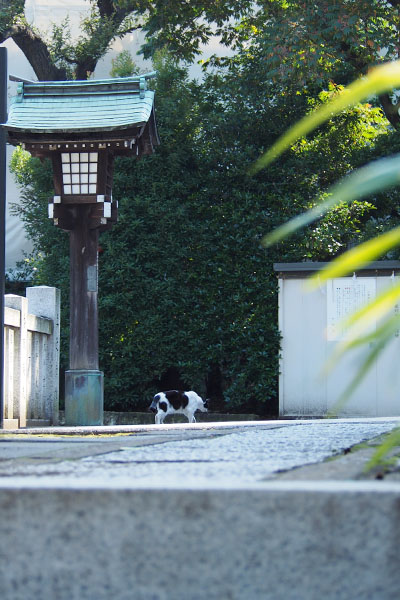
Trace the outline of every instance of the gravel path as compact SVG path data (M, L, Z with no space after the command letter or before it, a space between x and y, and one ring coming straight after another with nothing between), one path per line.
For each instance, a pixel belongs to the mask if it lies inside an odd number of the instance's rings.
M100 478L106 482L120 478L131 478L142 484L153 484L196 483L209 482L250 483L258 481L284 470L303 465L320 462L356 444L373 438L391 430L398 424L392 420L377 422L326 422L304 421L270 429L258 427L222 435L221 433L202 438L166 441L152 445L125 446L122 437L120 450L76 460L36 464L32 463L7 465L7 474L0 469L0 475L46 476L70 480Z

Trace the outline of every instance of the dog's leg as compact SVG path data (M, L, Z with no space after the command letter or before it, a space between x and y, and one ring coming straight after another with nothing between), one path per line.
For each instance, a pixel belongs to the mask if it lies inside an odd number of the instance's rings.
M155 417L155 423L158 424L162 424L165 417L165 414L163 410L162 412L158 412Z
M188 416L188 422L191 423L195 423L196 421L195 416L194 418L194 413L190 413L186 416Z

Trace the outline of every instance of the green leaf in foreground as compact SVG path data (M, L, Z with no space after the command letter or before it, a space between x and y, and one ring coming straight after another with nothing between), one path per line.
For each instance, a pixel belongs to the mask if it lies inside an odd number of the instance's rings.
M333 369L344 355L350 351L363 346L369 347L361 365L333 408L328 416L334 416L338 414L349 399L351 395L368 373L380 354L400 328L400 315L396 313L389 317L387 316L400 297L400 282L385 289L376 299L349 316L344 322L345 327L349 328L345 339L337 345L325 365L322 375L327 376ZM378 321L380 322L375 331L367 333L369 328Z
M265 236L262 241L263 246L268 247L279 241L303 227L309 224L320 217L335 206L341 203L348 203L354 200L360 199L374 193L396 185L400 183L400 153L390 157L381 159L374 161L352 173L328 190L328 198L323 202L318 204L308 211L288 221Z
M395 430L390 433L383 443L379 446L371 459L366 466L366 470L373 468L379 465L382 459L389 453L391 449L400 444L400 428L396 428Z
M400 61L386 63L371 70L366 77L362 77L351 84L340 93L333 101L326 105L324 105L318 110L306 116L281 137L277 141L263 156L259 158L250 170L250 174L254 174L271 163L297 140L306 135L324 122L344 109L370 97L378 95L391 90L400 84Z
M365 332L369 328L371 321L376 321L381 320L387 316L400 297L400 283L396 283L386 288L372 301L365 305L345 319L344 326L346 328L357 328L357 337Z
M379 257L383 255L389 250L400 243L400 227L397 227L348 251L344 254L334 259L323 269L309 279L307 286L312 289L316 288L323 282L336 277L345 276L367 265Z
M363 333L355 334L356 332L349 332L349 337L338 344L325 364L322 375L325 376L329 374L337 364L339 361L349 350L369 344L374 344L378 340L382 340L385 344L400 330L400 316L397 313L380 324L376 330L372 332L364 334ZM374 319L371 318L368 323L370 326Z

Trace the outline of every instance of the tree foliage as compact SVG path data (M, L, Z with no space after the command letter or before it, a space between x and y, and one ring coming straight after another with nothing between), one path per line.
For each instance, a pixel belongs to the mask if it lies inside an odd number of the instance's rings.
M239 19L251 10L252 3L248 0L223 0L219 2L197 1L191 2L155 0L88 0L90 7L89 14L82 19L80 33L76 40L72 38L68 17L63 23L53 23L50 37L40 31L27 21L25 14L25 0L12 0L0 4L0 43L11 38L24 53L39 80L87 79L94 71L97 63L110 47L113 41L135 30L142 29L146 34L147 38L143 48L144 55L148 57L153 56L155 51L166 46L180 59L192 60L199 51L201 43L206 43L214 33L222 34L231 21Z
M223 64L242 60L243 54L256 60L259 64L263 64L265 73L283 89L292 88L307 89L311 95L328 86L329 80L339 84L344 84L366 73L374 65L399 58L400 0L265 0L259 3L251 14L232 24L230 37L225 34L225 41L237 50L233 57L222 59L215 57L210 59L213 64ZM394 93L384 93L379 95L381 107L390 123L398 129L400 123L398 98Z

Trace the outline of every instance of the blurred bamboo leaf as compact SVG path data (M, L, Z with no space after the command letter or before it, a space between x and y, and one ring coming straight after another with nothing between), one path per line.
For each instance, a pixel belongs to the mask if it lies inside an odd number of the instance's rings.
M328 417L336 417L341 411L344 406L348 401L351 395L360 384L376 361L379 355L388 341L388 337L384 336L378 339L374 338L374 344L371 346L369 351L349 384L345 389L334 406L328 414Z
M381 460L389 453L391 449L400 444L400 429L397 428L389 434L385 441L378 447L373 456L369 462L366 467L367 470L372 468L380 464Z
M400 330L400 315L396 314L384 320L384 322L379 325L375 331L369 333L365 333L365 329L371 325L372 319L369 319L368 310L366 308L366 314L367 320L364 324L365 328L364 333L356 332L349 332L349 336L338 344L325 364L322 375L327 377L347 351L369 344L373 344L378 340L384 340L386 342L395 334Z
M400 296L400 282L391 287L384 290L377 298L349 316L344 322L344 326L349 328L346 338L337 345L325 365L322 376L327 376L336 366L346 353L361 346L368 348L365 358L352 379L328 415L331 417L337 415L349 399L352 394L368 373L387 344L400 329L400 314L396 313L389 317L387 316ZM375 331L366 333L373 323L380 319L381 321Z
M347 275L365 266L380 256L385 254L389 250L400 243L400 226L399 226L356 247L350 250L334 259L326 266L308 280L307 285L310 289L314 289L321 285L321 283L333 278Z
M320 109L306 116L295 125L285 134L261 157L256 162L250 170L250 174L256 173L267 166L292 145L295 141L309 133L321 124L347 107L366 99L371 96L375 96L391 90L400 84L400 61L395 61L381 65L370 70L367 76L359 79L354 82L347 87L327 105L323 105Z
M400 153L392 157L380 159L369 164L352 173L328 190L328 198L323 202L316 205L308 211L302 214L297 216L268 234L262 240L262 245L268 247L281 240L297 230L309 224L313 221L319 218L329 210L340 203L347 203L400 183Z
M360 335L369 327L371 319L377 321L386 317L400 297L400 282L399 282L385 289L372 301L355 312L348 317L345 322L345 327L352 328L357 327L357 334Z

